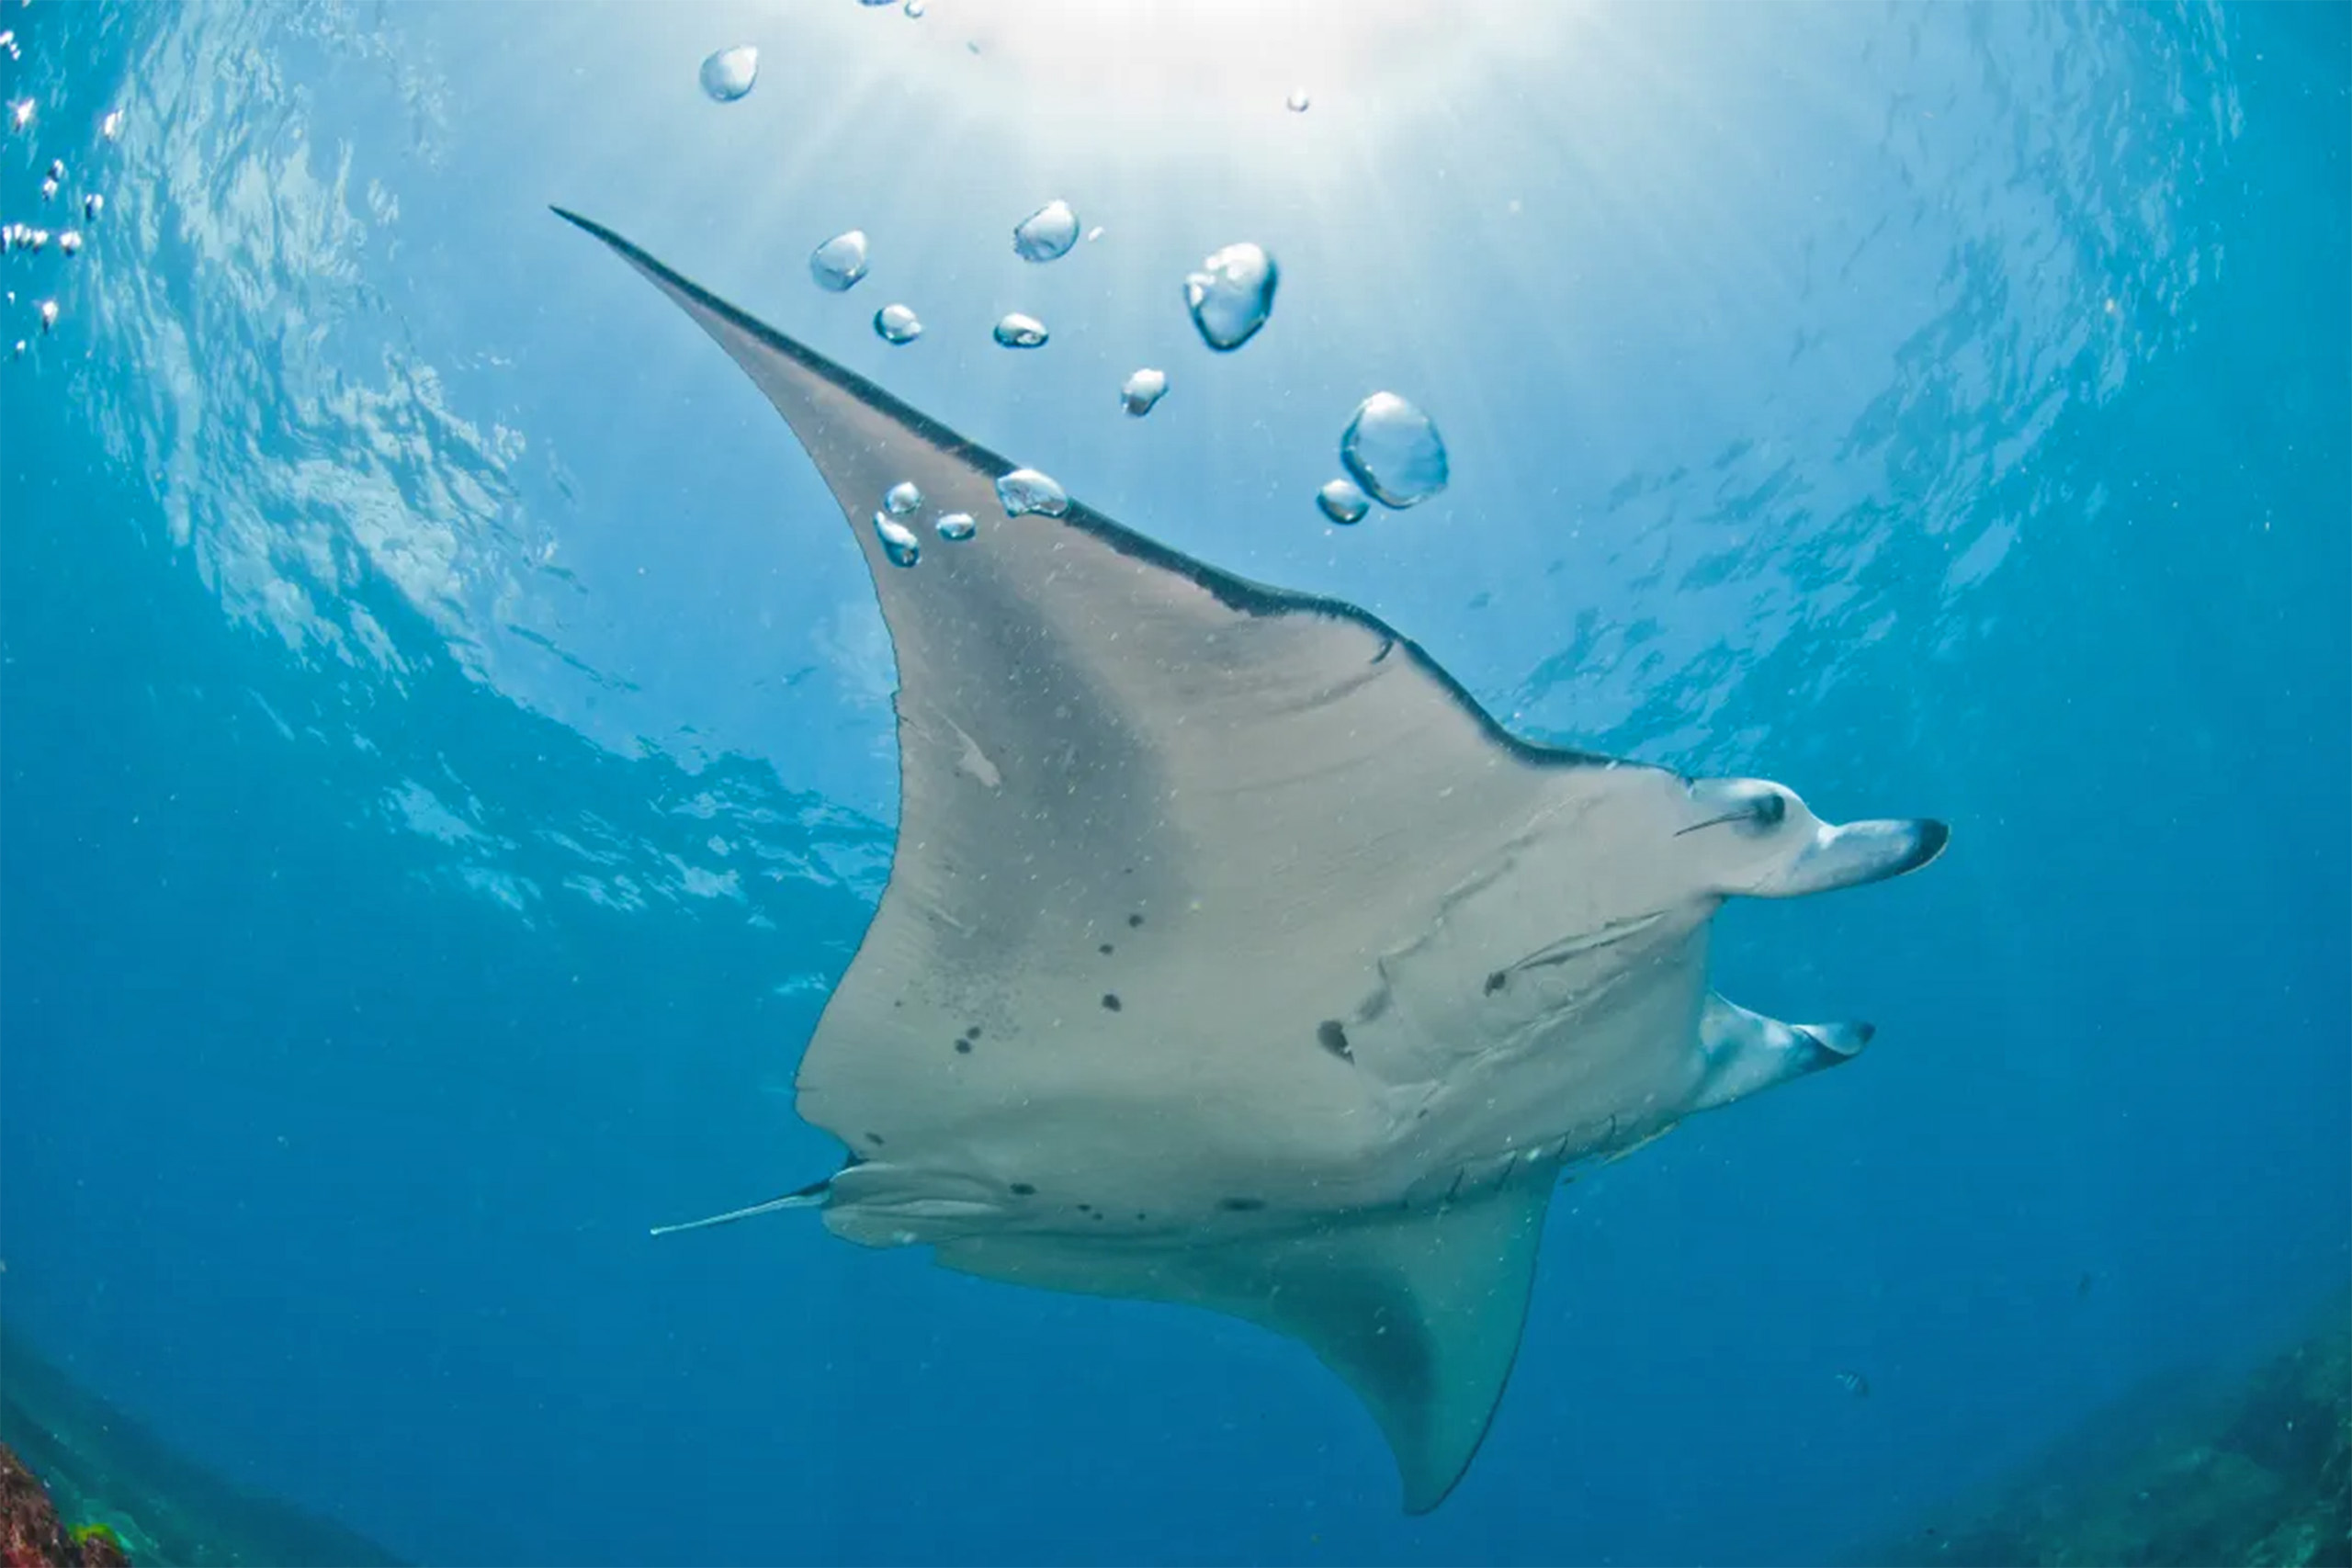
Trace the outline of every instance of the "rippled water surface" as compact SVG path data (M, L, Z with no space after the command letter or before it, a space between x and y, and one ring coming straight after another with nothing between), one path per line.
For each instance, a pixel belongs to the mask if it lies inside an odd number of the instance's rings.
M0 542L0 1241L9 1326L210 1468L433 1562L1810 1562L1924 1517L2154 1370L2257 1349L2352 1275L2344 964L2352 936L2347 36L2338 7L1308 6L1231 17L1023 5L68 6L41 0L0 62L0 221L82 236L1 258ZM1007 1289L840 1244L797 1215L651 1243L647 1226L757 1201L831 1169L839 1148L792 1116L793 1068L887 875L896 786L890 654L853 529L758 392L670 306L547 209L581 210L1102 513L1246 577L1360 603L1408 632L1504 722L1534 739L1790 784L1828 817L1929 812L1955 825L1944 862L1895 886L1726 916L1713 954L1722 990L1781 1017L1870 1018L1878 1041L1852 1067L1686 1127L1558 1199L1519 1368L1476 1468L1441 1513L1405 1519L1380 1438L1341 1386L1294 1345L1206 1314ZM1317 509L1351 411L1394 387L1444 432L1445 489L1349 529ZM1245 239L1281 261L1279 308L1236 353L1203 343L1182 293L1203 257ZM873 282L844 295L812 284L811 253L855 230ZM1050 200L1077 215L1038 266L1006 236ZM755 47L759 89L716 102L702 62ZM898 526L925 557L985 548L926 512ZM1112 395L1143 365L1181 390L1142 421ZM1015 311L1051 324L1049 344L1006 354L990 329ZM920 340L884 341L876 309L920 304Z

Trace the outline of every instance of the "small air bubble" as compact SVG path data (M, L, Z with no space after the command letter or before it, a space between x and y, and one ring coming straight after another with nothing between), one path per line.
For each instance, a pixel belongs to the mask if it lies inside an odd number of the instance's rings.
M85 221L94 221L101 216L105 206L105 197L96 193L92 193L85 196L82 206Z
M1056 480L1040 471L1029 468L1019 468L1001 477L996 482L996 491L1008 517L1032 513L1059 516L1066 513L1069 504L1067 493Z
M994 340L1001 346L1018 349L1031 349L1044 346L1048 342L1048 333L1043 323L1032 316L1017 312L1005 314L993 328Z
M1018 256L1034 263L1050 262L1066 254L1076 244L1080 231L1078 220L1067 201L1057 199L1037 209L1018 225L1013 232L1013 247Z
M1184 287L1187 304L1199 334L1213 349L1227 353L1240 347L1264 325L1270 315L1278 282L1278 269L1272 258L1259 245L1245 242L1224 247L1204 259L1201 270L1188 275Z
M117 109L107 114L100 122L99 130L102 139L113 141L119 137L124 118L124 110Z
M1382 391L1366 398L1351 419L1340 443L1340 457L1351 477L1374 498L1390 508L1408 508L1442 491L1450 479L1447 454L1436 427L1416 406L1396 394Z
M902 345L913 342L922 335L923 329L914 311L905 304L894 303L886 306L876 312L873 323L876 333L888 343Z
M738 100L751 91L756 80L758 51L754 45L743 44L715 51L702 62L699 74L700 85L707 96L714 101L723 103Z
M1311 100L1307 92L1303 87L1291 91L1286 100L1286 106L1293 113L1304 113L1310 107Z
M865 276L868 269L868 242L864 231L851 230L828 240L812 251L808 264L813 279L822 288L831 292L845 292Z
M9 111L10 126L13 131L21 132L30 126L37 115L37 104L35 100L28 98L11 103Z
M83 236L76 231L63 231L57 237L57 243L62 252L70 255L78 254L83 244Z
M920 560L921 546L915 536L902 524L885 513L877 513L873 519L873 526L887 557L893 565L902 568L913 568Z
M921 19L926 13L926 6L923 0L906 0L902 8L905 15L911 19Z
M1121 392L1122 407L1128 415L1139 418L1149 413L1168 390L1168 378L1163 371L1154 368L1142 368L1133 373L1124 384Z
M42 199L46 201L53 200L59 192L59 180L53 177L43 179L40 188Z
M51 299L40 302L38 311L42 332L47 333L52 329L59 316L59 308L56 300Z
M935 531L942 539L951 542L962 542L971 539L978 530L975 521L967 513L950 513L938 518L934 525Z
M886 493L884 502L886 510L891 516L903 517L918 510L923 504L921 490L910 481L903 481L891 487Z
M62 181L67 172L62 159L52 160L48 171L48 177L54 181Z
M1369 511L1370 502L1363 491L1350 479L1342 478L1329 480L1317 492L1317 502L1323 514L1332 523L1342 525L1351 525L1362 521Z

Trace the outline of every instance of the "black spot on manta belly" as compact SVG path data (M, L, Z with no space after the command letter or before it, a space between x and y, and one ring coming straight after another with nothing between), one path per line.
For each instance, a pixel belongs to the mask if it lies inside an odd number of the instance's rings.
M1140 913L1131 913L1127 918L1127 923L1130 928L1140 928L1144 923L1144 916Z
M1322 1047L1343 1060L1352 1061L1352 1053L1342 1023L1336 1020L1325 1020L1317 1026L1317 1040Z
M968 1039L957 1039L954 1043L954 1049L958 1054L971 1054L973 1048L972 1042Z
M1014 1182L1010 1185L1010 1191L1016 1196L1025 1197L1035 1195L1037 1190L1034 1185L1026 1182Z
M1104 1010L1114 1012L1121 1010L1123 1004L1117 994L1106 993L1101 998L1101 1005Z
M1496 995L1506 987L1509 976L1505 971L1498 970L1487 975L1484 983L1484 993L1488 996Z
M1114 949L1113 944L1106 942L1100 945L1098 951L1102 955L1110 955L1114 953Z
M869 1131L864 1134L866 1140L873 1145L877 1147L884 1146L886 1141L883 1136L876 1133Z
M1219 1208L1227 1212L1245 1213L1263 1210L1266 1206L1265 1200L1252 1197L1228 1197L1220 1201Z

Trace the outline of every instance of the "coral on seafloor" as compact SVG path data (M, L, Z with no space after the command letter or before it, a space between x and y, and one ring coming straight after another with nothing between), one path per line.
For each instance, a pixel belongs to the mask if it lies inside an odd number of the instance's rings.
M6 1568L97 1568L101 1565L127 1564L130 1561L110 1529L101 1524L65 1529L42 1483L6 1446L0 1444L0 1562Z
M2352 1568L2352 1299L2339 1294L2325 1304L2307 1336L2245 1372L2222 1380L2159 1381L2124 1399L1970 1505L1923 1519L1905 1537L1874 1544L1855 1562L1926 1568Z

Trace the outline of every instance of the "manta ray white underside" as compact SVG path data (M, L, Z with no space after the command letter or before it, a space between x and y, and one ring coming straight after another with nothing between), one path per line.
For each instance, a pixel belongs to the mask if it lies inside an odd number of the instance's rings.
M1778 784L1711 779L1517 739L1414 644L1356 606L1245 582L1085 509L1007 517L995 481L1015 467L699 288L605 228L558 209L648 276L737 361L804 445L861 542L896 652L902 814L888 890L804 1056L797 1109L847 1145L851 1163L826 1182L758 1208L820 1206L829 1229L865 1245L928 1244L949 1268L1052 1289L1197 1303L1299 1339L1358 1393L1393 1446L1409 1510L1433 1508L1456 1483L1483 1438L1516 1354L1549 1197L1565 1168L1622 1153L1694 1112L1855 1055L1867 1026L1781 1024L1711 997L1704 981L1709 919L1727 896L1792 896L1876 880L1926 864L1948 836L1928 820L1825 825ZM896 565L871 520L899 484L920 489L920 562ZM940 542L931 522L958 511L979 521L968 542Z

